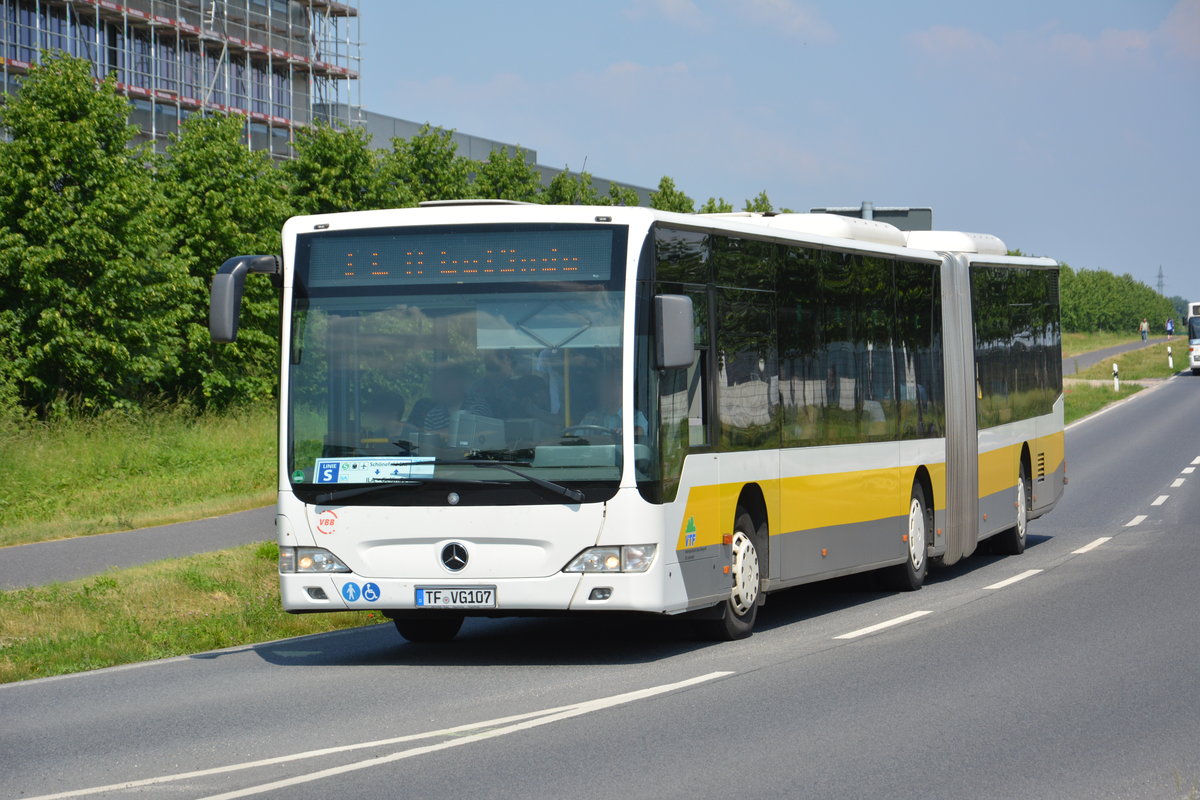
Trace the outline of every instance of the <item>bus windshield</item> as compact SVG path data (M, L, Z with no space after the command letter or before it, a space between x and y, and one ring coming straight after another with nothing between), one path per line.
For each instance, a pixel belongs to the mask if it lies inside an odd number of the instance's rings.
M395 505L503 505L607 500L620 480L621 448L620 395L625 231L615 226L564 226L558 225L356 231L298 237L288 380L288 469L294 490L306 502Z

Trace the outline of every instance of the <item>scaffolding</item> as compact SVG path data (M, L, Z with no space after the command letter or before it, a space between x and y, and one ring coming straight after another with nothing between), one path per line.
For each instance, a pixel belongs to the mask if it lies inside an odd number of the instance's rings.
M277 158L289 158L296 129L319 120L346 126L360 122L360 30L357 0L124 0L0 0L0 95L18 91L21 79L46 51L61 51L91 61L95 78L114 76L118 90L132 101L131 121L141 129L140 139L161 149L182 121L197 113L229 113L247 116L246 144L252 149L268 151Z

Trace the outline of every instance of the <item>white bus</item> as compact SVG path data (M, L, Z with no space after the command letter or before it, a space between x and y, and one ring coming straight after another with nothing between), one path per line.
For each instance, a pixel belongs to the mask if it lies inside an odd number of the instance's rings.
M1189 343L1189 363L1193 376L1200 376L1200 301L1190 301L1188 305L1187 315L1185 321Z
M904 233L886 224L821 214L684 215L641 208L536 205L482 201L292 218L283 226L283 255L233 257L214 277L210 326L214 341L233 341L246 272L270 272L282 290L283 341L277 530L282 604L290 613L377 609L409 640L449 640L467 617L614 611L688 615L718 639L748 636L767 592L852 573L879 569L898 589L919 589L931 560L952 564L982 544L1012 554L1024 550L1027 522L1053 508L1066 484L1057 262L1009 255L996 237L948 232Z

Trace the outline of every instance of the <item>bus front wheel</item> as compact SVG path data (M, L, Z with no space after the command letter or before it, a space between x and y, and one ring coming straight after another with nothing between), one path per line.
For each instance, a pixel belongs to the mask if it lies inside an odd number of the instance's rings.
M754 537L756 530L750 515L740 510L736 517L731 547L731 569L732 583L730 596L723 604L721 616L709 621L707 633L714 639L728 641L745 638L751 634L756 620L761 580L759 556Z
M464 619L462 615L440 615L423 618L417 617L393 617L393 622L400 635L410 642L419 643L434 643L451 641L457 634L463 623Z

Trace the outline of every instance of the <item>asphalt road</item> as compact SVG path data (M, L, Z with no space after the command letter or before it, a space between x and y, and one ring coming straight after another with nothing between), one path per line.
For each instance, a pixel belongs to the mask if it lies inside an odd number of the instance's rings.
M747 641L716 645L692 640L672 620L538 619L469 621L457 641L439 646L404 644L387 625L0 687L0 795L125 797L617 797L1177 798L1200 786L1200 617L1197 602L1200 443L1192 433L1200 380L1180 375L1068 430L1069 486L1059 508L1031 525L1030 548L1016 558L979 555L934 574L918 593L890 594L863 576L775 594L760 615L760 630Z
M1069 376L1084 370L1093 365L1112 358L1120 354L1152 345L1167 342L1165 338L1151 338L1145 343L1137 341L1077 355L1063 358L1063 375ZM1183 347L1181 358L1183 363L1186 367L1187 353L1187 338L1174 337L1173 342L1177 343L1182 341Z
M101 573L110 568L123 568L165 559L224 549L246 543L275 539L275 508L271 506L196 521L128 531L0 548L0 591L75 579Z

